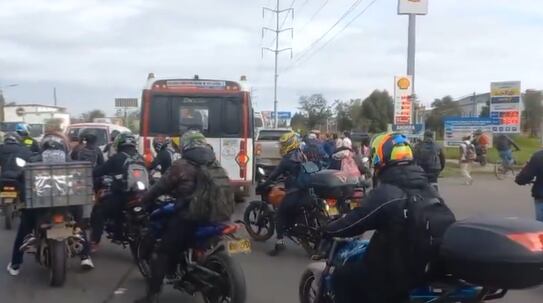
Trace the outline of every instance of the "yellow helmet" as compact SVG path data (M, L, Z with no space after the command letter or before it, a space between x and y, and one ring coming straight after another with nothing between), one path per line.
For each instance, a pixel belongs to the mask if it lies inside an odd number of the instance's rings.
M298 137L296 133L292 132L289 132L282 135L279 140L280 146L280 152L281 156L284 156L294 150L299 148L300 146L300 142Z

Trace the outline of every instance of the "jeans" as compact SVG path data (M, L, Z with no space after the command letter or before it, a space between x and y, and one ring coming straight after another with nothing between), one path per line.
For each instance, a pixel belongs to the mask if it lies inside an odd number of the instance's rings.
M26 236L30 234L33 230L36 223L36 210L28 209L21 210L20 222L13 247L12 252L11 265L22 265L23 261L24 252L20 251L20 247L21 247Z
M535 208L536 220L543 222L543 199L535 199Z
M504 167L508 167L513 164L513 158L512 151L511 149L507 149L509 150L499 151L499 155L502 161Z

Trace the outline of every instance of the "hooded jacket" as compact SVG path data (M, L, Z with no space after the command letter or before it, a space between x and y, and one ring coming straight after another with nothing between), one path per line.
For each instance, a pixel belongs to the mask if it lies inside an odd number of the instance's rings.
M142 202L147 206L151 206L158 197L165 194L169 194L176 198L177 202L184 204L195 191L198 166L210 165L217 161L214 153L212 149L208 147L199 146L188 150L183 151L183 155L181 159L174 161L171 167L161 178L142 198Z
M404 212L407 200L406 190L413 191L431 190L423 169L415 165L400 166L390 167L381 172L379 176L380 181L378 187L371 191L362 202L360 207L353 210L345 216L329 224L325 231L325 235L332 237L356 237L367 231L375 230L363 260L368 269L367 275L371 276L379 290L375 290L385 296L378 302L386 302L387 289L390 293L397 292L408 292L415 281L411 281L408 267L413 256L408 255L407 235Z
M297 188L297 178L300 171L301 165L303 162L307 161L303 153L300 149L295 149L289 153L284 156L279 164L270 175L266 183L268 184L276 180L280 176L286 176L285 185L286 189Z

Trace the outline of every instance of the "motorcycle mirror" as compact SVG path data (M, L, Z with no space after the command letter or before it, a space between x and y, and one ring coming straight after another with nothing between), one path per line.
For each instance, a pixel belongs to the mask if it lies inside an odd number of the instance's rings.
M24 159L17 157L16 160L16 164L18 167L22 167L21 168L26 166L26 161Z
M258 167L258 172L262 175L264 176L265 175L265 171L262 167Z
M369 157L363 157L362 160L363 163L365 163L369 162Z
M137 185L138 190L141 190L142 191L146 189L146 187L144 183L140 181L139 182L138 180Z

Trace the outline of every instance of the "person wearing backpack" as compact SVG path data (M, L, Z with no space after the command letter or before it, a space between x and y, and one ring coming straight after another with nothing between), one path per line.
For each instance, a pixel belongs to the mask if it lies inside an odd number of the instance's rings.
M286 194L276 213L276 243L273 249L269 253L272 257L277 255L286 248L284 241L284 234L286 230L293 222L301 204L304 200L304 193L300 188L300 184L298 177L301 171L303 163L309 161L300 148L300 142L295 133L290 132L281 136L279 141L280 145L280 153L282 158L280 163L268 177L266 181L258 186L256 192L264 192L267 187L272 184L281 176L285 177L284 185L285 185Z
M475 146L471 142L471 136L464 136L462 142L459 147L459 164L461 172L464 178L465 185L473 185L473 179L471 175L471 169L473 161L475 161L477 157L476 152Z
M171 139L167 137L156 137L153 141L153 148L155 149L156 155L155 159L151 163L148 168L151 170L155 169L160 166L161 175L164 175L171 166L174 161L182 157L174 148Z
M162 237L161 243L151 261L151 276L148 280L148 287L146 296L134 302L141 303L153 303L158 302L158 298L165 275L179 253L189 248L190 242L198 226L211 222L220 222L229 221L234 211L235 202L233 193L227 173L220 165L211 147L202 133L198 131L189 131L182 135L180 142L182 153L182 158L176 161L166 173L143 197L141 201L146 209L151 210L155 208L156 199L165 194L173 196L176 200L176 213L170 216L167 228Z
M99 180L105 176L111 176L114 180L112 188L112 193L99 202L95 204L92 211L90 220L92 232L91 233L91 239L93 250L96 250L100 242L104 227L106 218L113 218L118 225L114 237L119 238L121 231L122 211L126 203L128 188L134 184L128 185L128 171L130 164L135 163L144 172L141 176L148 179L148 175L144 165L143 157L138 152L136 148L137 144L137 140L134 135L128 132L124 132L117 136L113 146L117 152L103 164L94 168L93 173L94 180ZM147 185L150 180L141 180Z
M414 151L414 155L415 163L423 168L427 175L429 182L438 190L438 177L445 167L445 154L443 148L434 142L433 136L433 132L427 130L424 134L424 138L422 142L418 143L415 147Z
M377 187L368 194L361 203L361 207L355 209L343 217L330 223L323 230L323 239L357 237L368 231L375 230L367 250L362 259L348 266L337 268L332 278L336 303L384 303L408 302L410 291L425 282L423 276L426 268L437 256L437 240L443 235L444 231L454 220L454 216L439 197L438 193L430 184L423 169L414 164L413 152L405 135L394 133L387 133L376 136L372 143L372 160L376 175L379 180ZM424 226L429 226L429 230L423 230Z
M100 148L96 144L98 138L94 135L89 133L85 133L81 135L80 143L80 147L72 152L72 160L79 161L86 161L91 162L93 167L95 167L104 164L104 157L102 152Z
M303 149L303 152L306 156L308 160L313 162L320 167L330 158L324 149L323 143L318 139L317 134L313 133L310 133L307 138L306 143Z

